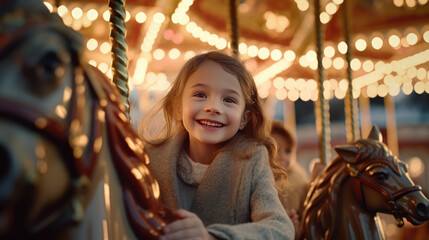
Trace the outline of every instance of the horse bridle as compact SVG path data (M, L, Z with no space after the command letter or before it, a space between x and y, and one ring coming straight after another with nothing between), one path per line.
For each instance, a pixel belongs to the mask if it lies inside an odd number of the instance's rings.
M85 98L84 92L75 90L79 87L84 87L82 67L76 67L72 82L72 95L70 100L69 113L67 119L63 121L59 121L48 116L43 112L30 105L14 100L4 98L0 98L0 117L18 124L50 140L56 146L63 158L69 172L71 179L71 186L61 201L64 205L62 214L61 214L44 227L36 227L37 230L27 229L29 234L44 232L51 232L60 228L71 221L78 220L83 217L83 210L79 199L69 197L82 189L88 186L88 179L93 170L96 158L98 153L94 151L90 154L84 154L76 155L73 143L73 135L78 135L73 130L73 121L81 120L83 115L83 105L79 103L79 98ZM93 148L95 140L101 136L102 131L100 125L100 120L96 117L92 117L91 122L91 132L89 137L87 146ZM25 202L32 198L31 193L28 192L24 194L30 195L23 198ZM100 103L96 101L93 105L94 108L101 109Z
M347 170L352 178L352 183L354 191L356 195L362 206L366 206L364 199L362 185L364 184L367 186L372 188L381 194L388 202L392 207L392 214L395 218L397 222L398 227L402 227L404 224L399 209L397 201L407 194L417 191L422 191L422 186L416 185L398 190L400 191L393 192L386 188L378 184L372 180L364 170L372 164L377 163L381 163L389 166L398 176L400 173L397 164L390 161L386 159L380 158L375 158L362 163L359 169L355 169L349 164L347 164Z

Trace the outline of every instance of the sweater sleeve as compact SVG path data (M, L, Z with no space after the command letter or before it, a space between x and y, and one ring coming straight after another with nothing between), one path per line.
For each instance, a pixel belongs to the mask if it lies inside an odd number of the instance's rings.
M218 224L214 224L207 226L208 231L213 235L220 239L294 239L294 228L292 223L280 202L277 191L274 186L274 179L273 174L268 162L268 155L265 148L264 154L255 156L260 159L253 159L255 162L252 173L251 193L250 198L251 217L251 222L234 225Z

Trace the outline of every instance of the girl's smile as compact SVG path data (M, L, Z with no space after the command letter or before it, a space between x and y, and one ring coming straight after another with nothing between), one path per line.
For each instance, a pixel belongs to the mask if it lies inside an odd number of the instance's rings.
M210 120L198 120L199 123L204 126L211 127L219 128L224 126L224 124L214 121Z

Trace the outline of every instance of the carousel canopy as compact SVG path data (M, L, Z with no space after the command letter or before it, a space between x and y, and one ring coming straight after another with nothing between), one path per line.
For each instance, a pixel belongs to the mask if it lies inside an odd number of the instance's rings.
M429 0L355 0L348 2L346 9L344 0L322 0L319 18L323 35L320 43L323 47L324 86L325 98L344 98L348 87L347 78L347 48L350 47L350 63L353 81L353 96L356 98L362 94L369 97L416 93L420 94L429 93ZM194 55L205 51L216 50L227 51L230 46L230 21L229 0L127 0L125 4L126 15L125 17L129 80L130 87L154 91L165 91L184 62ZM275 96L280 100L287 99L294 101L300 99L304 101L317 100L317 66L314 12L312 1L304 0L285 1L271 0L241 0L238 5L237 14L240 57L254 76L262 97ZM82 33L86 39L89 62L111 77L111 44L109 38L110 29L109 20L110 14L108 4L102 0L79 1L58 1L48 0L44 3L53 11L57 11L66 24ZM346 41L346 34L349 38L349 47ZM344 24L346 18L349 25Z

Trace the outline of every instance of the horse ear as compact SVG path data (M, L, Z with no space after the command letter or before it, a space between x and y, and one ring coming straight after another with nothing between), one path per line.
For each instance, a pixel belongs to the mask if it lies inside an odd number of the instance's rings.
M352 162L356 157L359 152L359 148L353 145L343 145L341 146L337 146L334 148L338 155L348 162Z
M374 125L371 130L368 136L368 139L379 140L377 141L382 142L383 140L382 134L380 132L379 128L375 125Z

